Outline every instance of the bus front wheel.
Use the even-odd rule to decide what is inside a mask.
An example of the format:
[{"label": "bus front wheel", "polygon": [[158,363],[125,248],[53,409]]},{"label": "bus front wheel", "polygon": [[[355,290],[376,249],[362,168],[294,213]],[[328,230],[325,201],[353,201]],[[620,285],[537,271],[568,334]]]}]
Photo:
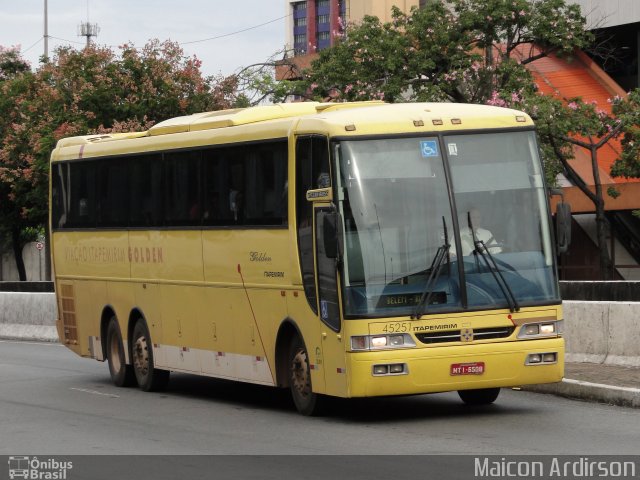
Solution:
[{"label": "bus front wheel", "polygon": [[143,319],[139,319],[134,327],[131,346],[133,367],[138,385],[142,391],[159,391],[164,389],[168,384],[170,372],[167,370],[161,370],[154,367],[153,354],[153,350],[149,331],[145,321]]},{"label": "bus front wheel", "polygon": [[301,338],[296,337],[290,344],[288,369],[289,377],[289,382],[292,398],[297,410],[304,415],[311,416],[320,415],[325,398],[312,392],[309,357],[306,348]]},{"label": "bus front wheel", "polygon": [[472,405],[485,405],[493,403],[497,398],[500,392],[500,388],[488,388],[486,389],[464,390],[457,391],[460,397],[465,404]]},{"label": "bus front wheel", "polygon": [[117,319],[114,315],[110,320],[107,329],[107,356],[109,369],[111,378],[114,384],[119,387],[127,387],[135,384],[135,378],[132,366],[126,364],[123,341]]}]

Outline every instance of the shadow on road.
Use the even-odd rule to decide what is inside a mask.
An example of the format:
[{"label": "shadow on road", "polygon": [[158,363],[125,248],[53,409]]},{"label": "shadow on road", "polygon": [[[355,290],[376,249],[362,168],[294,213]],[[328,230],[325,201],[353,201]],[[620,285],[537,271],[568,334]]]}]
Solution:
[{"label": "shadow on road", "polygon": [[[401,422],[407,420],[469,416],[475,417],[520,415],[535,410],[523,403],[513,404],[513,396],[519,393],[504,389],[495,404],[484,406],[470,406],[463,404],[456,392],[399,397],[387,397],[348,399],[330,398],[323,418],[360,423]],[[251,409],[288,412],[297,415],[288,390],[185,374],[173,373],[167,391],[149,394],[154,395],[197,399],[230,405],[239,410],[244,408]],[[508,395],[511,401],[501,404]]]}]

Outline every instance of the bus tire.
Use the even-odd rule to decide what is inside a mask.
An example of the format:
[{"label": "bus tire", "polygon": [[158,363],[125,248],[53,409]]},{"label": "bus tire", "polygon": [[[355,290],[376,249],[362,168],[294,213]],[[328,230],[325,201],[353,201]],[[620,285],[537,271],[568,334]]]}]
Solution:
[{"label": "bus tire", "polygon": [[126,360],[124,346],[118,322],[116,317],[112,316],[108,324],[107,331],[107,341],[106,343],[108,364],[111,378],[114,384],[119,387],[127,387],[135,385],[135,377],[132,366],[126,364]]},{"label": "bus tire", "polygon": [[160,391],[165,389],[168,383],[170,374],[169,370],[162,370],[154,367],[153,354],[153,350],[149,331],[145,321],[142,319],[138,319],[134,327],[131,342],[132,362],[136,380],[140,389],[144,391]]},{"label": "bus tire", "polygon": [[458,391],[458,393],[463,402],[468,405],[485,405],[493,403],[497,398],[500,392],[500,388],[487,388],[485,389],[463,390]]},{"label": "bus tire", "polygon": [[321,414],[326,399],[322,396],[313,392],[312,388],[310,372],[310,367],[307,350],[303,342],[299,336],[295,336],[290,345],[288,360],[288,370],[290,390],[292,398],[297,410],[302,414],[308,416],[316,416]]}]

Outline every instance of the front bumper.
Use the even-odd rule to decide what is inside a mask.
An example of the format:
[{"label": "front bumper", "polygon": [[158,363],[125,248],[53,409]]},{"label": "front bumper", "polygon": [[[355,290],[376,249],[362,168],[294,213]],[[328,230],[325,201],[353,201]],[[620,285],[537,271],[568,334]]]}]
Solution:
[{"label": "front bumper", "polygon": [[[518,341],[432,348],[347,353],[347,370],[349,374],[349,397],[358,397],[421,394],[459,390],[515,386],[531,384],[554,383],[562,380],[564,373],[564,338],[552,338],[526,341]],[[451,364],[484,362],[485,366],[484,373],[477,375],[451,375]],[[373,376],[373,366],[377,364],[406,364],[407,374],[384,376]],[[550,364],[525,365],[528,354],[557,352],[557,362]]]}]

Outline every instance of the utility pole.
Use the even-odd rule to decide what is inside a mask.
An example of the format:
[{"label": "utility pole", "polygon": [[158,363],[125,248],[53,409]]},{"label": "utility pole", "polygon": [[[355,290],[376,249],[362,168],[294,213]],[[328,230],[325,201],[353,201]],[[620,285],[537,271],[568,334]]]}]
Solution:
[{"label": "utility pole", "polygon": [[48,37],[49,39],[48,32],[48,0],[44,0],[44,63],[48,62]]}]

